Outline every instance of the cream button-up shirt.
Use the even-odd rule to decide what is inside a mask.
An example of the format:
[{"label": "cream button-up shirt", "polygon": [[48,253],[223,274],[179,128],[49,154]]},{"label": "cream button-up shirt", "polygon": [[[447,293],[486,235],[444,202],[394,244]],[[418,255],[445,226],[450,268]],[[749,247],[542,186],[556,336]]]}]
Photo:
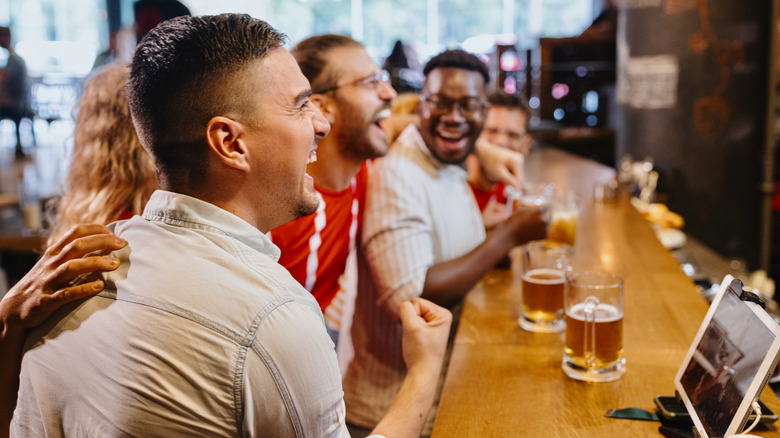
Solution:
[{"label": "cream button-up shirt", "polygon": [[234,215],[211,204],[180,194],[157,190],[146,207],[144,216],[112,224],[113,231],[129,244],[113,254],[121,260],[119,269],[105,274],[106,290],[78,304],[71,313],[63,312],[29,335],[21,371],[19,399],[12,423],[12,436],[202,436],[347,437],[341,379],[332,342],[326,332],[318,303],[278,264],[279,250],[263,233]]}]

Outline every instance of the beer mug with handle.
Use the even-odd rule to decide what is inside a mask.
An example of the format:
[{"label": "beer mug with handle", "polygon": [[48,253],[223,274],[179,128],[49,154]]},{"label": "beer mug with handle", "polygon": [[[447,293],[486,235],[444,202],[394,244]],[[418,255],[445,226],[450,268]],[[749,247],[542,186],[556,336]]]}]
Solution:
[{"label": "beer mug with handle", "polygon": [[564,294],[565,278],[569,270],[572,249],[569,245],[556,243],[545,240],[539,240],[527,243],[522,248],[523,275],[522,280],[522,307],[519,322],[523,329],[534,332],[562,332],[565,326],[564,315]]},{"label": "beer mug with handle", "polygon": [[623,352],[623,280],[619,276],[604,272],[583,272],[569,275],[566,283],[565,300],[566,322],[565,347],[562,364],[562,368],[566,375],[575,379],[592,382],[606,382],[618,379],[625,373],[625,358]]}]

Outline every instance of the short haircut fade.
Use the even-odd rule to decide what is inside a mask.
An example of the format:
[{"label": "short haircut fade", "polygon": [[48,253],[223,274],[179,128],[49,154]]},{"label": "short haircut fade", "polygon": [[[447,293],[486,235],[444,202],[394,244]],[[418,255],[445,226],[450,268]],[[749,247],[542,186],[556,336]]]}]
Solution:
[{"label": "short haircut fade", "polygon": [[229,113],[242,114],[249,110],[240,94],[242,84],[240,75],[254,61],[262,59],[272,50],[285,44],[285,36],[263,21],[241,14],[223,14],[214,16],[182,16],[164,22],[148,33],[136,48],[128,78],[128,100],[137,133],[146,150],[151,154],[157,167],[158,179],[178,180],[193,172],[204,171],[206,149],[205,126],[212,117]]}]

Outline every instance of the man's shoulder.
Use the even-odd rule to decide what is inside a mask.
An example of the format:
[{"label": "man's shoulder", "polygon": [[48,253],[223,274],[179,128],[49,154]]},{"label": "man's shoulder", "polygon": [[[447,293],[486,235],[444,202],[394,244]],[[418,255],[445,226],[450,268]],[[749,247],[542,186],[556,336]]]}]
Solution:
[{"label": "man's shoulder", "polygon": [[317,313],[319,308],[316,302],[285,269],[267,254],[254,249],[226,236],[221,236],[216,233],[202,233],[198,230],[160,224],[137,217],[112,225],[118,235],[128,241],[128,245],[114,254],[122,261],[118,270],[104,274],[107,286],[116,289],[118,300],[138,302],[190,319],[208,321],[209,326],[230,328],[242,331],[265,312],[288,303],[298,303]]},{"label": "man's shoulder", "polygon": [[432,166],[423,153],[418,149],[414,147],[402,147],[394,150],[386,156],[376,161],[369,175],[369,186],[376,183],[377,179],[383,179],[393,186],[415,186],[419,190],[424,189],[428,181],[436,178],[438,173],[436,168]]}]

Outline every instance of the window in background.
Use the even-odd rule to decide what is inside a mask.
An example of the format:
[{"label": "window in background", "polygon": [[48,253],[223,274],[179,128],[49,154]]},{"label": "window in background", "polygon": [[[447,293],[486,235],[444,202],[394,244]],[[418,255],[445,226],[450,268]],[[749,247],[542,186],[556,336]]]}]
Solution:
[{"label": "window in background", "polygon": [[559,38],[577,36],[587,27],[591,24],[593,17],[593,2],[589,0],[525,0],[528,4],[527,8],[529,21],[525,27],[527,35],[534,38],[543,37]]},{"label": "window in background", "polygon": [[[505,2],[501,0],[481,0],[477,2],[468,0],[439,1],[439,15],[438,24],[441,43],[443,47],[457,47],[467,38],[484,33],[498,34],[504,32],[503,26],[504,22],[503,18]],[[518,12],[523,13],[522,9]]]},{"label": "window in background", "polygon": [[210,0],[182,0],[195,15],[226,12],[244,12],[267,21],[288,35],[292,45],[311,35],[326,33],[346,34],[364,43],[370,55],[380,63],[390,52],[395,41],[400,40],[412,47],[422,63],[445,47],[458,47],[468,38],[483,34],[494,35],[515,33],[519,50],[535,47],[539,37],[565,37],[576,36],[591,23],[593,14],[593,0],[291,0],[223,0],[217,3]]},{"label": "window in background", "polygon": [[264,18],[277,28],[288,35],[292,44],[310,36],[320,34],[339,34],[352,35],[352,2],[346,0],[269,0],[270,15]]},{"label": "window in background", "polygon": [[16,51],[26,62],[29,76],[39,77],[47,73],[52,73],[80,77],[88,74],[99,49],[99,26],[105,26],[106,14],[102,0],[5,0],[0,6],[3,10],[0,17],[6,17],[5,23],[0,23],[11,28],[14,47]]},{"label": "window in background", "polygon": [[429,54],[428,13],[430,1],[404,0],[389,1],[385,0],[363,0],[363,9],[362,24],[364,37],[362,41],[373,58],[381,63],[390,52],[396,40],[400,41],[415,48],[417,57],[423,60],[429,58]]}]

